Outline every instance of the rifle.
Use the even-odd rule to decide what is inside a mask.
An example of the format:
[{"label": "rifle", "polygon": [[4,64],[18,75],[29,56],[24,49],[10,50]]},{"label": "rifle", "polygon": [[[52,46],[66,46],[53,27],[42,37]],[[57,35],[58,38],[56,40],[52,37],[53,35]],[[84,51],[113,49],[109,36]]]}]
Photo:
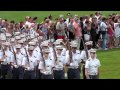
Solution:
[{"label": "rifle", "polygon": [[64,30],[65,38],[66,38],[68,47],[70,59],[70,63],[73,62],[72,57],[72,53],[70,43],[68,38]]},{"label": "rifle", "polygon": [[[81,39],[83,43],[84,48],[86,55],[87,60],[89,58],[87,49],[85,45],[85,43],[82,37]],[[86,63],[84,61],[81,62]]]},{"label": "rifle", "polygon": [[29,58],[27,52],[26,48],[24,47],[26,54],[27,59],[28,63],[28,66],[30,66]]},{"label": "rifle", "polygon": [[55,59],[55,63],[56,65],[58,60],[57,59],[57,54],[56,53],[54,44],[51,42],[51,39],[50,42],[52,45],[54,55]]},{"label": "rifle", "polygon": [[[0,79],[2,79],[3,78],[2,73],[2,69],[1,62],[3,61],[0,61],[0,70],[1,74]],[[1,44],[0,46],[3,52],[3,57],[5,54],[5,52]]]},{"label": "rifle", "polygon": [[42,58],[44,65],[45,68],[46,66],[45,61],[43,56],[42,49],[40,45],[40,40],[38,40],[38,37],[37,37],[39,49],[40,49]]},{"label": "rifle", "polygon": [[16,53],[15,52],[13,46],[11,46],[13,52],[16,65],[17,65]]}]

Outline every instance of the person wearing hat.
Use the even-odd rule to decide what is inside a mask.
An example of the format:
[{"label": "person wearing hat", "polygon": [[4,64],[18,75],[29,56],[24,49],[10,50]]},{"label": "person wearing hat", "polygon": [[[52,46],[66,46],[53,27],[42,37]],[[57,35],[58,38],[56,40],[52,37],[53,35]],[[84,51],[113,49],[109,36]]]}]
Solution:
[{"label": "person wearing hat", "polygon": [[12,35],[9,33],[5,33],[7,39],[9,42]]},{"label": "person wearing hat", "polygon": [[64,39],[57,39],[55,43],[54,41],[55,49],[56,51],[56,46],[62,45],[63,46],[62,55],[66,56],[64,55],[66,55],[66,51],[67,51],[65,46],[66,46],[63,40]]},{"label": "person wearing hat", "polygon": [[15,55],[16,53],[16,60],[14,60],[13,67],[14,65],[12,73],[13,75],[12,74],[12,79],[23,79],[24,75],[24,67],[23,69],[22,64],[24,56],[25,55],[22,55],[20,51],[21,45],[19,44],[17,45],[15,45],[16,50]]},{"label": "person wearing hat", "polygon": [[43,56],[44,60],[42,61],[40,61],[38,69],[39,69],[42,74],[42,77],[40,78],[45,79],[53,79],[54,78],[53,73],[54,62],[53,61],[55,60],[51,60],[54,58],[51,59],[49,56],[50,51],[47,49],[45,49],[44,52]]},{"label": "person wearing hat", "polygon": [[93,42],[91,41],[89,41],[85,43],[84,50],[81,51],[80,57],[82,61],[81,63],[82,65],[83,79],[86,79],[85,72],[85,65],[86,61],[90,56],[90,51],[92,47]]},{"label": "person wearing hat", "polygon": [[26,53],[24,48],[28,49],[27,46],[24,45],[24,41],[23,40],[19,40],[16,42],[19,42],[17,43],[21,45],[20,51],[22,55],[26,56]]},{"label": "person wearing hat", "polygon": [[70,53],[67,53],[66,59],[68,66],[69,64],[67,74],[69,80],[70,79],[80,79],[80,72],[79,65],[81,61],[80,56],[80,52],[77,51],[77,46],[78,44],[74,42],[72,43],[71,44],[71,50],[70,52],[70,48],[68,52]]},{"label": "person wearing hat", "polygon": [[45,41],[41,43],[42,50],[50,48],[48,46],[48,42],[45,42]]},{"label": "person wearing hat", "polygon": [[28,52],[27,56],[23,58],[23,61],[22,66],[25,68],[24,79],[36,79],[35,74],[35,68],[36,62],[36,58],[33,54],[34,47],[33,46],[29,46],[31,47],[28,47]]},{"label": "person wearing hat", "polygon": [[95,49],[91,49],[90,52],[90,58],[86,61],[85,68],[85,74],[87,79],[99,79],[99,68],[101,65],[99,59],[96,58],[96,50]]},{"label": "person wearing hat", "polygon": [[36,75],[36,79],[41,79],[41,73],[39,71],[38,67],[40,60],[42,60],[41,52],[39,46],[38,48],[37,42],[33,41],[32,41],[28,43],[30,44],[29,45],[34,47],[33,54],[37,61],[36,62],[35,68],[36,72],[35,70]]},{"label": "person wearing hat", "polygon": [[56,46],[57,51],[56,54],[57,56],[55,62],[55,68],[53,69],[54,71],[54,79],[65,79],[65,73],[64,68],[66,64],[66,56],[62,55],[62,52],[63,48],[60,44],[59,46]]},{"label": "person wearing hat", "polygon": [[[1,72],[3,77],[1,78],[5,79],[8,78],[6,79],[11,79],[12,77],[11,78],[12,74],[12,70],[11,65],[12,64],[14,60],[14,56],[12,52],[11,52],[9,48],[10,44],[9,42],[5,42],[3,43],[4,47],[4,55],[2,59],[1,60],[1,69],[2,67]],[[7,75],[7,76],[6,77],[6,75]]]},{"label": "person wearing hat", "polygon": [[22,39],[21,38],[20,36],[15,36],[15,43],[18,44],[18,41]]}]

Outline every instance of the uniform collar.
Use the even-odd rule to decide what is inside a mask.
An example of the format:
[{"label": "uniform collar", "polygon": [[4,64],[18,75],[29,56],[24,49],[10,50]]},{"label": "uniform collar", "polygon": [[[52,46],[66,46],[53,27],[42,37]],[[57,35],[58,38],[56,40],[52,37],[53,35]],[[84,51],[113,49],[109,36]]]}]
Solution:
[{"label": "uniform collar", "polygon": [[93,59],[90,57],[91,60],[95,60],[96,58],[96,57]]}]

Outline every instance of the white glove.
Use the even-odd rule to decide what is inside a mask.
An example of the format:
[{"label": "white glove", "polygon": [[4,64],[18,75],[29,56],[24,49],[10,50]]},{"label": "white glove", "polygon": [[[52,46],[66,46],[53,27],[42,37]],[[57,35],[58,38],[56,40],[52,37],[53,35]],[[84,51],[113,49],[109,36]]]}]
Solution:
[{"label": "white glove", "polygon": [[74,63],[70,63],[70,66],[74,66]]},{"label": "white glove", "polygon": [[30,67],[27,67],[27,70],[30,70]]},{"label": "white glove", "polygon": [[45,71],[42,73],[46,75],[48,73]]},{"label": "white glove", "polygon": [[18,66],[16,65],[13,66],[16,68],[18,68]]}]

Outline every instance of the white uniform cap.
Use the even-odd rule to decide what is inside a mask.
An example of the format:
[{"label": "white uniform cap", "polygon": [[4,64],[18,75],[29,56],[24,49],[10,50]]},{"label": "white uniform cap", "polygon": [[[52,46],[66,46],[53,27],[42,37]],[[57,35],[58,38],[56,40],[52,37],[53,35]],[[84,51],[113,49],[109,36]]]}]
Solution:
[{"label": "white uniform cap", "polygon": [[79,45],[76,43],[71,43],[71,45],[69,46],[73,47],[77,47]]},{"label": "white uniform cap", "polygon": [[24,38],[20,39],[23,40],[24,43],[26,40],[26,38]]},{"label": "white uniform cap", "polygon": [[96,49],[90,49],[90,52],[96,53]]},{"label": "white uniform cap", "polygon": [[20,44],[16,45],[15,44],[15,48],[19,48],[20,50],[21,46]]},{"label": "white uniform cap", "polygon": [[36,38],[30,41],[34,42],[38,42],[37,38]]},{"label": "white uniform cap", "polygon": [[15,38],[11,38],[11,41],[14,42],[15,40]]},{"label": "white uniform cap", "polygon": [[44,51],[45,53],[49,53],[51,52],[47,49],[45,49]]},{"label": "white uniform cap", "polygon": [[42,46],[48,46],[48,43],[44,42],[43,44],[42,42]]},{"label": "white uniform cap", "polygon": [[7,40],[6,39],[5,35],[4,37],[1,37],[0,39],[3,41]]},{"label": "white uniform cap", "polygon": [[47,40],[45,41],[49,43],[50,41],[51,40]]},{"label": "white uniform cap", "polygon": [[34,50],[34,48],[35,47],[32,46],[28,47],[28,50]]},{"label": "white uniform cap", "polygon": [[20,35],[20,32],[15,32],[14,34],[15,36]]},{"label": "white uniform cap", "polygon": [[9,46],[10,44],[10,42],[4,42],[3,45]]},{"label": "white uniform cap", "polygon": [[60,45],[61,42],[59,41],[57,41],[52,44],[59,45]]},{"label": "white uniform cap", "polygon": [[59,41],[62,42],[64,40],[62,39],[58,39],[55,41]]},{"label": "white uniform cap", "polygon": [[64,48],[60,45],[55,47],[57,48],[55,49],[62,49]]},{"label": "white uniform cap", "polygon": [[36,42],[29,42],[29,45],[36,45]]},{"label": "white uniform cap", "polygon": [[16,41],[17,40],[22,38],[19,36],[15,36]]},{"label": "white uniform cap", "polygon": [[11,37],[12,35],[10,33],[6,33],[6,37]]},{"label": "white uniform cap", "polygon": [[23,38],[25,37],[25,34],[21,34],[20,37]]},{"label": "white uniform cap", "polygon": [[19,40],[18,43],[23,44],[25,42],[23,40]]},{"label": "white uniform cap", "polygon": [[93,41],[89,41],[84,44],[88,45],[92,45],[93,43]]},{"label": "white uniform cap", "polygon": [[76,42],[78,41],[74,40],[70,42],[70,44],[74,43],[78,43]]},{"label": "white uniform cap", "polygon": [[30,39],[34,39],[36,37],[32,36],[31,35]]}]

